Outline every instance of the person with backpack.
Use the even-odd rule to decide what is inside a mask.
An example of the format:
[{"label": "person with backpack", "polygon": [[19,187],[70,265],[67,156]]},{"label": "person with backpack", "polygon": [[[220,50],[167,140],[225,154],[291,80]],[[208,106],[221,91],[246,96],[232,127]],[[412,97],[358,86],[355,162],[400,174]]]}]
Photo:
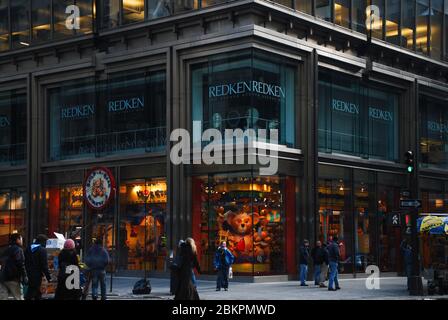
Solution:
[{"label": "person with backpack", "polygon": [[23,244],[23,237],[18,233],[10,235],[10,244],[8,248],[2,256],[2,260],[4,260],[0,274],[0,300],[7,300],[10,293],[15,300],[24,300],[22,293],[22,284],[27,286],[28,282],[27,273],[25,267],[25,256],[22,248]]},{"label": "person with backpack", "polygon": [[228,291],[228,284],[229,270],[234,261],[234,256],[226,246],[226,242],[222,242],[215,254],[214,265],[215,269],[218,272],[217,277],[217,282],[216,291],[220,291],[222,287],[226,291]]},{"label": "person with backpack", "polygon": [[26,270],[29,277],[29,284],[27,292],[25,296],[25,300],[40,300],[42,296],[41,290],[42,280],[42,276],[45,276],[48,282],[51,282],[51,276],[49,272],[48,263],[48,256],[46,248],[47,236],[40,234],[36,238],[31,246],[28,247],[25,253],[25,260]]},{"label": "person with backpack", "polygon": [[93,246],[88,250],[86,257],[86,263],[90,270],[90,275],[92,279],[92,299],[97,301],[98,297],[98,284],[100,284],[101,292],[101,300],[106,300],[106,272],[105,270],[110,260],[109,255],[105,248],[103,247],[101,239],[96,239]]}]

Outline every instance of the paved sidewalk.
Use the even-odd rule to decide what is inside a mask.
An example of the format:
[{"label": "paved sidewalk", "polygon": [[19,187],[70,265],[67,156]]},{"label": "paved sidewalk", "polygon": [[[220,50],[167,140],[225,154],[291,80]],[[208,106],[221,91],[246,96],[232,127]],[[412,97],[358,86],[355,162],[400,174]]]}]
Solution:
[{"label": "paved sidewalk", "polygon": [[[380,279],[380,290],[367,290],[365,283],[366,279],[341,279],[340,282],[342,289],[336,292],[329,292],[326,288],[322,288],[312,285],[313,282],[309,282],[310,287],[300,287],[298,281],[263,283],[251,283],[231,282],[229,291],[215,291],[215,282],[202,280],[198,281],[198,292],[202,300],[389,300],[430,299],[448,299],[448,296],[410,296],[406,288],[406,278],[400,277],[388,277]],[[113,279],[113,283],[112,294],[110,292],[109,276],[107,288],[110,300],[123,299],[137,299],[145,300],[149,299],[164,300],[170,300],[174,298],[169,293],[169,279],[154,278],[150,279],[152,287],[151,295],[136,296],[132,294],[132,287],[138,278],[126,278],[122,277]]]}]

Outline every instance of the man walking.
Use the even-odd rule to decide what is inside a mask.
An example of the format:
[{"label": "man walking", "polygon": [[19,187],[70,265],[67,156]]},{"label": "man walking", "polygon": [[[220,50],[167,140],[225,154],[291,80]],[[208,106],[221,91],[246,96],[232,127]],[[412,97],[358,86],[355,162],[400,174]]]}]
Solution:
[{"label": "man walking", "polygon": [[329,244],[328,249],[328,256],[330,271],[328,289],[330,291],[335,291],[341,289],[339,285],[338,278],[338,266],[340,255],[338,240],[337,236],[333,236],[333,241]]},{"label": "man walking", "polygon": [[12,234],[10,237],[10,244],[8,248],[1,257],[4,262],[0,275],[0,300],[7,300],[10,293],[15,300],[23,300],[22,290],[21,285],[22,283],[26,285],[28,281],[25,265],[25,260],[24,253],[22,248],[23,244],[23,237],[19,234]]},{"label": "man walking", "polygon": [[309,242],[309,241],[305,239],[302,245],[299,250],[299,264],[300,282],[301,282],[300,286],[308,286],[306,283],[307,276],[308,270],[308,260],[310,255]]},{"label": "man walking", "polygon": [[321,281],[321,275],[324,270],[324,264],[326,261],[326,249],[322,246],[322,242],[317,240],[316,245],[313,249],[312,248],[311,255],[313,261],[314,273],[314,277],[315,285],[319,286],[320,287],[325,287],[324,281]]},{"label": "man walking", "polygon": [[101,239],[96,239],[93,246],[88,250],[86,257],[86,264],[90,270],[90,274],[92,279],[92,299],[97,301],[98,297],[98,284],[100,284],[101,292],[101,300],[106,300],[106,273],[105,269],[109,263],[109,254],[102,245]]},{"label": "man walking", "polygon": [[228,289],[228,282],[229,270],[234,261],[234,256],[226,246],[226,242],[222,242],[215,254],[214,266],[218,273],[217,278],[217,282],[216,291],[220,291],[222,287],[226,292]]},{"label": "man walking", "polygon": [[49,283],[51,280],[51,276],[49,272],[48,263],[48,256],[46,248],[47,236],[40,234],[36,238],[31,246],[28,247],[25,253],[26,264],[26,270],[29,277],[29,284],[27,292],[24,300],[40,300],[42,295],[41,291],[42,279],[44,275]]}]

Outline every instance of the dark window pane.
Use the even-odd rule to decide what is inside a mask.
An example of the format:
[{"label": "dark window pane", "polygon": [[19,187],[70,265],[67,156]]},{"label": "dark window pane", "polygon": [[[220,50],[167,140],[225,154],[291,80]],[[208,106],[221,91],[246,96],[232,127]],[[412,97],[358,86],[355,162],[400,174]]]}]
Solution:
[{"label": "dark window pane", "polygon": [[123,24],[125,24],[137,22],[142,21],[144,20],[145,10],[145,6],[144,4],[145,0],[122,0],[123,16]]},{"label": "dark window pane", "polygon": [[30,31],[29,28],[29,9],[28,7],[29,1],[25,0],[15,0],[11,2],[11,13],[12,35],[12,44],[13,48],[18,48],[20,47],[29,46],[30,37],[29,36]]},{"label": "dark window pane", "polygon": [[387,7],[386,14],[386,41],[400,46],[399,28],[400,18],[401,13],[400,10],[400,4],[401,0],[386,0]]},{"label": "dark window pane", "polygon": [[329,0],[316,0],[316,14],[315,12],[316,17],[318,17],[327,21],[331,21],[331,1]]},{"label": "dark window pane", "polygon": [[308,14],[312,14],[312,0],[295,0],[295,9],[303,12]]},{"label": "dark window pane", "polygon": [[402,9],[402,18],[401,41],[402,46],[411,50],[413,49],[414,40],[415,24],[415,0],[403,0]]},{"label": "dark window pane", "polygon": [[51,0],[36,0],[31,2],[32,6],[32,26],[33,24],[32,33],[33,41],[45,41],[51,39]]},{"label": "dark window pane", "polygon": [[0,52],[4,51],[9,49],[9,24],[8,5],[8,1],[6,0],[0,0]]},{"label": "dark window pane", "polygon": [[288,7],[292,7],[292,0],[276,0],[273,2],[275,2]]},{"label": "dark window pane", "polygon": [[357,1],[353,1],[353,13],[352,26],[353,30],[363,33],[367,32],[366,31],[366,9],[368,5],[368,1],[366,0],[361,0]]},{"label": "dark window pane", "polygon": [[173,3],[169,0],[149,0],[148,3],[148,19],[154,19],[171,15],[173,14]]},{"label": "dark window pane", "polygon": [[93,30],[93,16],[92,12],[93,8],[93,0],[76,0],[76,4],[79,8],[80,10],[80,14],[79,25],[80,29],[75,31],[78,33],[81,34],[91,33]]},{"label": "dark window pane", "polygon": [[334,3],[334,22],[339,25],[349,28],[350,26],[350,1],[348,0],[335,0]]},{"label": "dark window pane", "polygon": [[430,19],[431,19],[430,47],[431,53],[431,57],[438,59],[440,59],[442,52],[442,41],[443,19],[443,0],[432,0],[431,4],[432,6]]},{"label": "dark window pane", "polygon": [[54,30],[54,34],[55,38],[60,38],[74,35],[74,30],[69,29],[66,24],[70,14],[67,14],[66,11],[67,7],[74,4],[74,0],[54,0],[53,3],[53,8]]},{"label": "dark window pane", "polygon": [[448,56],[448,0],[445,0],[445,36],[445,58],[447,58]]},{"label": "dark window pane", "polygon": [[427,48],[428,42],[428,18],[430,13],[429,6],[429,0],[417,0],[417,15],[416,38],[416,51],[426,54],[428,53],[428,46]]},{"label": "dark window pane", "polygon": [[174,6],[174,13],[178,13],[191,10],[199,8],[198,7],[198,0],[173,0]]},{"label": "dark window pane", "polygon": [[102,7],[101,14],[102,12],[101,24],[103,29],[118,27],[119,23],[119,22],[120,0],[103,0],[102,2],[101,0]]}]

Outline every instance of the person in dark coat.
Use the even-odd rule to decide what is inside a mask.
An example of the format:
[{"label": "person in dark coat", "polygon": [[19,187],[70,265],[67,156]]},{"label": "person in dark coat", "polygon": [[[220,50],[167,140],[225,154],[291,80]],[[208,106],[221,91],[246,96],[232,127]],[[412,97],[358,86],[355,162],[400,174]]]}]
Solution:
[{"label": "person in dark coat", "polygon": [[328,260],[328,255],[325,248],[322,246],[322,242],[321,241],[317,241],[315,246],[311,251],[311,256],[313,261],[315,285],[317,285],[320,287],[325,287],[325,285],[321,279],[321,274],[323,270],[324,272],[324,265]]},{"label": "person in dark coat", "polygon": [[72,239],[67,239],[64,244],[64,249],[60,253],[58,257],[59,272],[58,275],[58,283],[57,288],[55,294],[55,300],[80,300],[81,294],[82,293],[80,288],[67,288],[66,281],[71,274],[66,272],[67,267],[71,266],[75,266],[79,269],[79,264],[78,257],[76,252],[75,243]]},{"label": "person in dark coat", "polygon": [[217,284],[216,291],[220,291],[222,287],[226,292],[228,289],[228,282],[229,270],[234,261],[234,256],[227,247],[226,242],[222,242],[215,254],[214,265],[215,271],[216,269],[218,273],[217,280]]},{"label": "person in dark coat", "polygon": [[10,237],[10,244],[7,250],[2,255],[2,261],[4,260],[0,274],[0,300],[7,300],[10,293],[15,300],[23,300],[22,289],[21,284],[28,284],[28,279],[25,267],[25,260],[24,253],[22,248],[23,242],[22,236],[19,234],[12,234]]},{"label": "person in dark coat", "polygon": [[29,279],[29,284],[27,292],[24,300],[40,300],[42,295],[41,290],[40,292],[42,281],[42,276],[45,276],[48,282],[51,282],[51,276],[49,272],[48,263],[48,257],[46,247],[47,238],[44,234],[39,234],[32,245],[28,247],[25,253],[25,263],[27,272]]},{"label": "person in dark coat", "polygon": [[308,286],[306,283],[307,276],[308,270],[308,260],[310,256],[309,242],[308,240],[304,240],[302,245],[299,250],[299,268],[300,280],[301,286]]},{"label": "person in dark coat", "polygon": [[94,244],[87,253],[86,258],[86,263],[90,270],[90,274],[92,279],[92,299],[97,301],[98,297],[98,284],[100,284],[101,292],[101,300],[106,300],[106,268],[109,263],[110,259],[109,255],[106,249],[103,247],[101,239],[96,239]]},{"label": "person in dark coat", "polygon": [[403,256],[405,269],[405,273],[407,277],[407,290],[409,290],[411,276],[412,276],[413,257],[413,253],[412,248],[409,244],[405,238],[400,245],[400,248]]},{"label": "person in dark coat", "polygon": [[[338,240],[337,236],[334,236],[332,242],[329,244],[328,249],[328,256],[330,271],[328,289],[330,291],[334,291],[339,290],[341,289],[339,285],[338,278],[338,266],[340,258],[340,253]],[[334,285],[336,287],[333,287],[333,283]]]},{"label": "person in dark coat", "polygon": [[192,276],[194,267],[200,274],[200,269],[198,261],[197,256],[196,246],[193,239],[189,238],[181,245],[179,262],[180,260],[178,279],[179,279],[175,295],[174,300],[199,300],[199,296],[195,285],[194,285]]},{"label": "person in dark coat", "polygon": [[176,250],[177,251],[173,253],[173,256],[170,267],[170,294],[174,295],[176,291],[178,284],[178,279],[180,260],[180,255],[181,245],[185,242],[184,240],[180,240],[178,246]]}]

